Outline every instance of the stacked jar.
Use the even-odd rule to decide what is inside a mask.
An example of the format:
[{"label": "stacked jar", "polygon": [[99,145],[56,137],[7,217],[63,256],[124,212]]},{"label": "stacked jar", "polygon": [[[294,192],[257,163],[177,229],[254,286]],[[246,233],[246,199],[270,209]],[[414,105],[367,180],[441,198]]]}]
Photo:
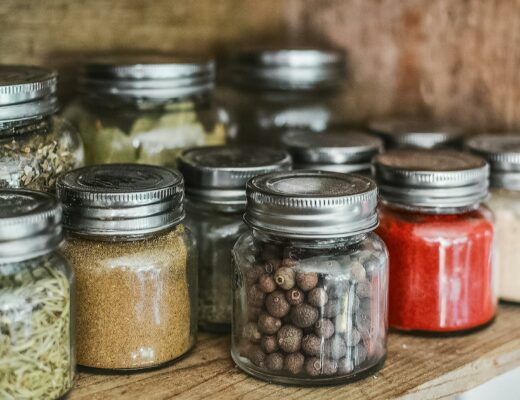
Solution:
[{"label": "stacked jar", "polygon": [[188,230],[181,223],[184,217],[183,200],[183,178],[178,172],[160,167],[131,164],[113,164],[81,168],[67,174],[58,181],[58,193],[64,207],[64,225],[67,236],[63,248],[75,272],[78,304],[77,315],[77,356],[79,364],[90,367],[112,369],[139,369],[160,366],[178,358],[191,349],[195,342],[196,326],[197,273],[192,240]]},{"label": "stacked jar", "polygon": [[57,178],[62,174],[81,165],[84,161],[83,146],[79,136],[69,123],[56,115],[58,108],[56,93],[57,83],[57,75],[54,71],[39,67],[15,65],[2,65],[0,69],[0,188],[24,188],[48,192],[54,192]]},{"label": "stacked jar", "polygon": [[388,261],[385,245],[373,231],[378,226],[376,184],[368,178],[351,174],[314,171],[296,171],[269,174],[255,177],[247,183],[247,206],[244,219],[250,229],[238,240],[233,250],[234,270],[234,293],[232,347],[232,357],[240,368],[254,376],[273,382],[286,384],[315,385],[345,382],[373,372],[383,365],[386,354],[387,314],[387,272]]},{"label": "stacked jar", "polygon": [[490,164],[491,169],[490,184],[492,188],[489,204],[496,217],[497,245],[497,254],[499,274],[499,296],[504,300],[516,302],[520,302],[520,249],[517,244],[518,236],[520,232],[520,140],[519,136],[494,134],[477,136],[467,142],[469,149],[475,153],[487,159]]},{"label": "stacked jar", "polygon": [[344,52],[333,50],[307,49],[281,49],[277,50],[250,50],[238,52],[232,56],[228,68],[226,85],[221,92],[230,112],[234,127],[233,135],[235,140],[245,144],[278,145],[280,140],[280,131],[291,128],[302,128],[314,131],[322,131],[332,125],[343,123],[344,114],[341,102],[346,75],[346,61]]},{"label": "stacked jar", "polygon": [[227,115],[213,102],[214,62],[210,60],[141,55],[133,57],[122,57],[94,58],[84,63],[81,78],[81,98],[68,108],[66,114],[78,128],[85,142],[87,162],[93,164],[127,162],[169,166],[175,166],[178,155],[187,147],[222,144],[226,141],[227,129]]},{"label": "stacked jar", "polygon": [[347,129],[341,130],[336,129],[320,133],[297,130],[289,131],[282,136],[282,142],[291,155],[294,163],[294,169],[318,170],[348,173],[353,172],[369,176],[371,172],[372,158],[383,150],[383,143],[379,138],[357,131],[352,131]]},{"label": "stacked jar", "polygon": [[75,368],[74,341],[74,293],[73,275],[67,262],[57,250],[62,240],[61,217],[61,208],[55,198],[43,193],[26,190],[0,189],[0,290],[0,375],[1,379],[0,396],[4,399],[59,399],[73,387]]},{"label": "stacked jar", "polygon": [[242,219],[246,201],[245,185],[249,179],[259,174],[290,169],[291,163],[289,155],[283,151],[259,147],[215,146],[191,149],[184,152],[179,160],[179,169],[183,173],[186,184],[186,193],[187,225],[194,233],[198,248],[199,282],[199,326],[203,329],[216,332],[225,332],[230,330],[232,312],[231,267],[231,249],[238,238],[247,228]]},{"label": "stacked jar", "polygon": [[391,150],[375,158],[375,170],[382,200],[380,208],[380,225],[377,231],[388,247],[390,259],[389,323],[391,327],[409,331],[444,332],[456,332],[467,331],[491,322],[496,312],[497,296],[494,285],[494,232],[492,212],[482,203],[488,195],[488,164],[480,157],[448,150]]}]

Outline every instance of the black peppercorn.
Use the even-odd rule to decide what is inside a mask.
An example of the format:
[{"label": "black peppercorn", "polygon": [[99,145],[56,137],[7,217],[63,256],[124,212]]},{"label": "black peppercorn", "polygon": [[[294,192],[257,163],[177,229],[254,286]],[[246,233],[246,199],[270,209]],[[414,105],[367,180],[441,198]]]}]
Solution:
[{"label": "black peppercorn", "polygon": [[280,290],[276,290],[268,295],[265,302],[265,305],[269,313],[273,316],[277,318],[281,318],[288,314],[290,310],[290,305],[286,300],[284,292]]},{"label": "black peppercorn", "polygon": [[313,334],[308,334],[303,337],[302,342],[302,351],[306,354],[310,356],[319,356],[322,351],[322,346],[323,342],[321,338]]},{"label": "black peppercorn", "polygon": [[325,375],[333,375],[337,373],[338,369],[338,365],[337,361],[328,359],[324,359],[322,363],[322,374]]},{"label": "black peppercorn", "polygon": [[251,348],[248,353],[248,357],[253,364],[259,367],[263,368],[265,365],[266,354],[262,351],[260,347],[256,345]]},{"label": "black peppercorn", "polygon": [[354,369],[354,365],[353,360],[348,357],[343,357],[345,358],[341,358],[338,362],[338,370],[339,374],[346,375],[351,373]]},{"label": "black peppercorn", "polygon": [[305,357],[300,353],[292,353],[290,354],[289,354],[285,357],[284,366],[287,371],[294,375],[298,374],[302,372],[305,360]]},{"label": "black peppercorn", "polygon": [[249,288],[247,292],[247,300],[249,305],[255,307],[259,307],[263,305],[265,298],[266,294],[261,290],[257,284],[255,284]]},{"label": "black peppercorn", "polygon": [[274,276],[275,281],[279,287],[283,289],[288,290],[294,287],[295,283],[295,272],[292,268],[286,267],[280,267],[276,272]]},{"label": "black peppercorn", "polygon": [[263,336],[261,340],[261,347],[264,352],[269,354],[270,353],[274,353],[272,352],[278,351],[279,348],[276,336],[275,335],[271,335],[269,336]]},{"label": "black peppercorn", "polygon": [[347,347],[345,341],[337,335],[329,339],[325,343],[325,354],[329,357],[333,359],[337,360],[345,356],[347,352]]},{"label": "black peppercorn", "polygon": [[277,335],[278,344],[281,350],[287,353],[293,353],[299,351],[303,334],[302,330],[292,325],[285,325],[280,328]]},{"label": "black peppercorn", "polygon": [[323,307],[328,301],[328,296],[326,291],[322,288],[313,288],[308,294],[308,303],[315,307]]},{"label": "black peppercorn", "polygon": [[286,298],[289,303],[293,306],[295,306],[299,305],[303,303],[305,297],[303,292],[300,289],[296,288],[292,288],[286,292]]},{"label": "black peppercorn", "polygon": [[265,366],[270,370],[275,371],[279,371],[283,369],[284,363],[284,356],[280,353],[279,354],[278,352],[267,355],[265,362]]},{"label": "black peppercorn", "polygon": [[356,313],[355,318],[356,327],[361,334],[365,336],[369,335],[371,331],[371,320],[369,311],[366,311],[360,308],[361,309],[358,309]]},{"label": "black peppercorn", "polygon": [[315,377],[320,375],[322,370],[322,363],[320,359],[320,358],[315,357],[311,357],[306,359],[305,364],[305,372],[310,376]]},{"label": "black peppercorn", "polygon": [[308,291],[312,289],[317,285],[318,281],[318,277],[317,273],[313,272],[301,272],[296,274],[296,283],[298,287],[304,291]]},{"label": "black peppercorn", "polygon": [[265,293],[270,293],[276,290],[277,286],[272,275],[268,274],[263,274],[258,280],[258,287]]},{"label": "black peppercorn", "polygon": [[323,309],[322,312],[324,317],[327,318],[333,318],[339,314],[341,310],[341,304],[339,300],[337,299],[330,299],[326,304]]},{"label": "black peppercorn", "polygon": [[328,319],[319,319],[314,325],[314,332],[318,337],[322,337],[326,339],[330,338],[334,333],[335,331],[334,325],[332,321]]},{"label": "black peppercorn", "polygon": [[298,267],[300,263],[299,260],[289,257],[285,257],[282,261],[282,267],[285,267],[294,268]]},{"label": "black peppercorn", "polygon": [[281,259],[277,258],[267,258],[264,264],[264,272],[268,274],[273,274],[281,265]]},{"label": "black peppercorn", "polygon": [[300,328],[307,328],[311,326],[316,322],[319,317],[319,313],[317,309],[308,304],[303,304],[299,305],[292,308],[290,315],[291,320],[294,325]]},{"label": "black peppercorn", "polygon": [[255,265],[246,271],[246,282],[248,286],[250,286],[256,283],[259,277],[264,273],[264,267],[259,265]]},{"label": "black peppercorn", "polygon": [[350,331],[343,335],[343,337],[345,341],[348,346],[354,346],[359,343],[361,339],[361,335],[359,331],[354,328]]},{"label": "black peppercorn", "polygon": [[258,327],[260,331],[265,334],[271,335],[276,333],[280,328],[282,324],[281,320],[270,315],[264,312],[260,314],[258,321]]},{"label": "black peppercorn", "polygon": [[250,322],[246,323],[242,331],[242,336],[243,338],[248,340],[253,343],[257,343],[260,342],[262,336],[260,331],[259,330],[257,325],[253,322]]}]

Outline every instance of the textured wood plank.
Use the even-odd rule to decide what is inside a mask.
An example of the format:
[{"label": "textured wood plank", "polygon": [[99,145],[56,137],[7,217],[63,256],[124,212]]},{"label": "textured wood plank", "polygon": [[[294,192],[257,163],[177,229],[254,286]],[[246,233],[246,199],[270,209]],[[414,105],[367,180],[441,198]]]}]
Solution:
[{"label": "textured wood plank", "polygon": [[495,323],[482,331],[463,336],[439,338],[435,337],[421,337],[392,333],[389,339],[389,351],[386,366],[374,376],[348,385],[319,388],[300,388],[269,384],[249,377],[235,367],[229,356],[229,336],[201,334],[196,348],[189,356],[170,367],[154,371],[129,375],[101,375],[88,372],[81,372],[76,386],[69,399],[168,399],[172,398],[193,399],[211,398],[216,399],[277,399],[298,400],[340,398],[359,399],[382,399],[402,397],[408,399],[430,399],[450,396],[476,386],[499,374],[520,366],[520,307],[502,305]]}]

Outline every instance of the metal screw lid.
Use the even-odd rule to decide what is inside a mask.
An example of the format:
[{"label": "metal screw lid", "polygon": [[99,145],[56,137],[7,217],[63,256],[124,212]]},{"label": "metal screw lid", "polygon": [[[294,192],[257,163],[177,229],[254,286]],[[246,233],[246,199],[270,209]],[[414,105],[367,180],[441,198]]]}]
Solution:
[{"label": "metal screw lid", "polygon": [[242,146],[209,146],[190,149],[184,151],[178,161],[178,166],[185,179],[186,195],[190,200],[216,204],[245,206],[246,200],[246,184],[248,180],[258,175],[278,171],[289,170],[291,166],[291,157],[284,151],[269,148]]},{"label": "metal screw lid", "polygon": [[346,130],[342,131],[328,131],[324,133],[320,133],[308,131],[289,131],[282,136],[282,142],[287,148],[293,159],[296,169],[310,169],[334,171],[343,173],[370,170],[372,158],[383,150],[383,143],[381,139],[358,131]]},{"label": "metal screw lid", "polygon": [[56,94],[57,86],[57,72],[41,67],[21,65],[0,65],[0,123],[27,119],[51,114],[57,111],[58,105]]},{"label": "metal screw lid", "polygon": [[64,228],[77,234],[108,236],[140,235],[164,230],[177,224],[184,218],[183,198],[184,196],[183,179],[179,172],[162,167],[132,164],[109,164],[80,168],[66,174],[58,180],[57,187],[58,196],[63,203],[64,213]]},{"label": "metal screw lid", "polygon": [[400,150],[393,150],[377,156],[374,160],[375,176],[383,199],[390,202],[404,205],[437,208],[463,207],[477,204],[486,198],[488,193],[488,185],[489,167],[484,159],[470,154],[447,150],[404,149]]},{"label": "metal screw lid", "polygon": [[346,78],[346,58],[344,52],[337,50],[313,49],[277,49],[275,50],[249,50],[237,52],[232,58],[230,68],[231,80],[237,84],[247,86],[270,89],[291,90],[328,89],[335,87]]},{"label": "metal screw lid", "polygon": [[56,198],[45,193],[22,189],[0,189],[0,264],[8,262],[19,261],[36,257],[48,253],[56,248],[62,240],[62,231],[61,226],[62,210]]},{"label": "metal screw lid", "polygon": [[249,226],[267,233],[289,238],[330,238],[351,236],[374,230],[379,225],[376,211],[377,203],[377,190],[375,182],[368,178],[358,175],[319,171],[295,171],[293,172],[281,172],[258,176],[250,180],[247,185],[247,206],[244,220]]},{"label": "metal screw lid", "polygon": [[190,57],[179,57],[160,55],[119,55],[93,58],[83,63],[81,74],[81,87],[84,92],[93,91],[99,93],[125,97],[164,99],[173,98],[180,98],[213,90],[215,75],[215,65],[214,60]]},{"label": "metal screw lid", "polygon": [[490,165],[491,169],[490,182],[493,187],[505,188],[513,190],[520,190],[520,137],[516,135],[507,134],[482,134],[468,140],[466,144],[470,151],[486,159]]}]

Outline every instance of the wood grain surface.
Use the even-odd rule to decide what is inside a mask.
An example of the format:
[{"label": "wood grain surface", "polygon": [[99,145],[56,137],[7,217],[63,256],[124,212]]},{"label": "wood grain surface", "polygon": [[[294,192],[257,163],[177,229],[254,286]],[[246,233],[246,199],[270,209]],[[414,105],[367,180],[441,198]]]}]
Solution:
[{"label": "wood grain surface", "polygon": [[142,399],[152,400],[177,398],[182,399],[276,399],[297,400],[347,398],[351,400],[400,398],[411,399],[435,399],[449,397],[478,385],[497,375],[520,366],[520,307],[512,305],[502,305],[495,323],[480,331],[468,335],[452,337],[419,337],[395,333],[390,333],[388,357],[385,367],[373,377],[347,385],[318,388],[287,387],[256,380],[241,372],[232,362],[229,355],[229,335],[200,334],[197,346],[187,357],[170,367],[154,371],[129,375],[105,375],[81,371],[76,386],[70,396],[70,400],[123,399],[127,400]]}]

